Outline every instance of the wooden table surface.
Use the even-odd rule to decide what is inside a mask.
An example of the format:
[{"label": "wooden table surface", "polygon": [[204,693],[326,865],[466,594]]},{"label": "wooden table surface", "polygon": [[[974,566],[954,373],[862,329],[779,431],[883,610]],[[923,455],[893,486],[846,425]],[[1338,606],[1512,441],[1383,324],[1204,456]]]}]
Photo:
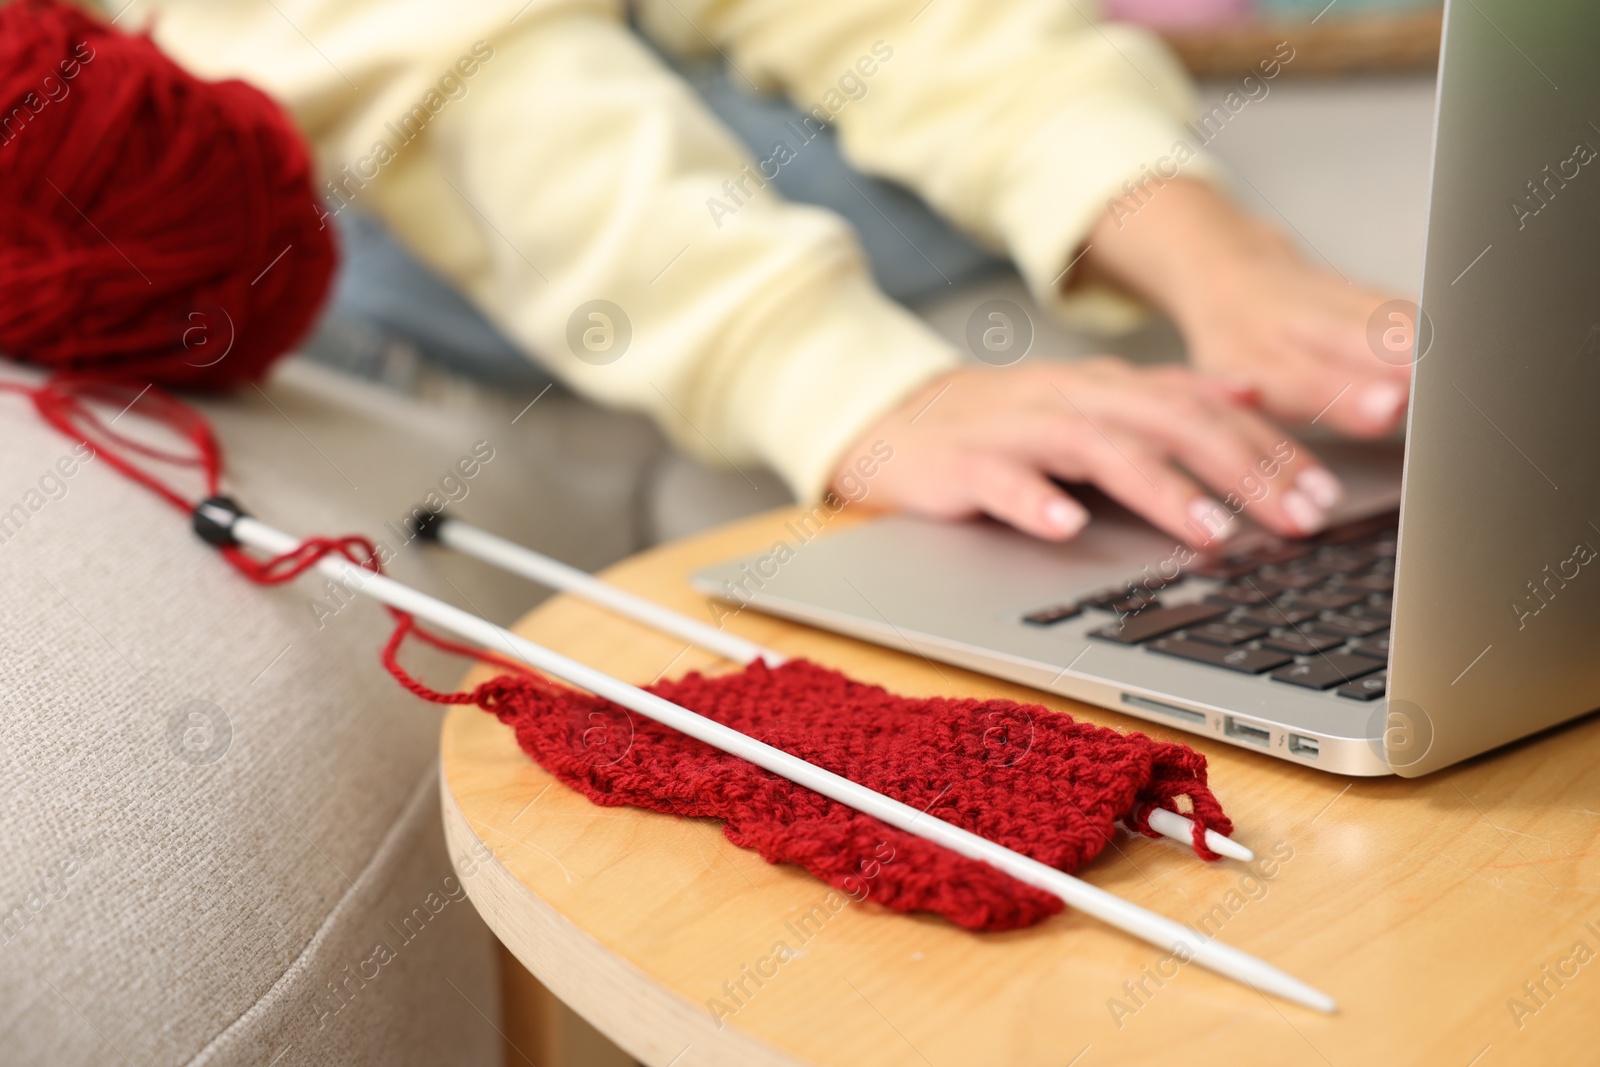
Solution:
[{"label": "wooden table surface", "polygon": [[[561,998],[644,1064],[685,1067],[731,1064],[989,1065],[1226,1064],[1491,1065],[1600,1063],[1600,719],[1592,718],[1421,780],[1341,779],[1154,724],[746,611],[726,624],[753,639],[909,695],[1004,696],[1193,745],[1210,759],[1212,785],[1247,843],[1273,864],[1203,863],[1172,842],[1123,837],[1079,876],[1178,920],[1200,925],[1335,995],[1342,1009],[1331,1018],[1260,995],[1071,911],[1019,933],[972,935],[938,919],[895,915],[868,902],[843,906],[800,946],[787,925],[825,901],[831,890],[794,867],[775,867],[727,842],[716,822],[597,807],[560,785],[521,753],[509,729],[475,708],[453,708],[444,724],[442,801],[451,854],[474,904],[514,954]],[[519,622],[519,633],[638,684],[696,669],[728,669],[712,656],[563,596],[548,602]],[[640,555],[606,572],[611,581],[705,619],[709,603],[686,582],[699,566],[771,547],[788,510],[758,517]],[[779,940],[800,951],[781,965],[766,963]],[[742,980],[749,996],[732,1001],[724,985]],[[713,999],[736,1011],[714,1022]]]}]

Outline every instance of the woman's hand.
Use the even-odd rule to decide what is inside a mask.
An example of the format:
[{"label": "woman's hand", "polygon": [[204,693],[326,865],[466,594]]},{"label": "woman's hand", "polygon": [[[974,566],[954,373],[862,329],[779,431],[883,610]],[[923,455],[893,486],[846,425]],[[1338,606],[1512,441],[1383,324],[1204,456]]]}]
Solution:
[{"label": "woman's hand", "polygon": [[1248,216],[1218,192],[1201,183],[1180,178],[1152,189],[1139,211],[1103,215],[1090,236],[1085,262],[1093,273],[1148,300],[1171,317],[1184,335],[1194,367],[1237,388],[1252,390],[1267,413],[1292,424],[1316,420],[1352,437],[1374,437],[1393,431],[1403,416],[1409,390],[1410,367],[1403,352],[1377,356],[1368,337],[1368,321],[1391,296],[1347,282],[1331,270],[1308,261],[1284,235]]},{"label": "woman's hand", "polygon": [[1280,535],[1299,536],[1317,531],[1343,492],[1336,478],[1305,449],[1258,415],[1230,401],[1226,390],[1181,367],[1138,368],[1109,356],[1076,362],[959,370],[934,381],[869,428],[837,468],[832,488],[842,496],[869,500],[872,506],[943,518],[961,518],[986,513],[1040,538],[1061,541],[1075,536],[1089,520],[1087,511],[1051,480],[1092,483],[1172,535],[1199,548],[1226,540],[1241,509]]}]

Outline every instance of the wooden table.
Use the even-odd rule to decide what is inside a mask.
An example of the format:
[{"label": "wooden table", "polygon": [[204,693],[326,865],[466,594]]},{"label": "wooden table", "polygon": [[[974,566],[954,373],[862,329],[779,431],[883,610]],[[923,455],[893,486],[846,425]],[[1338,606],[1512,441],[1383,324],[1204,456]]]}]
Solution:
[{"label": "wooden table", "polygon": [[[934,918],[897,916],[867,903],[842,908],[761,986],[719,1028],[708,1005],[791,936],[785,925],[825,900],[830,890],[795,868],[773,866],[725,841],[716,822],[592,806],[523,756],[508,729],[475,708],[454,708],[443,727],[443,811],[449,846],[471,899],[507,947],[558,996],[643,1063],[676,1067],[764,1064],[961,1065],[1248,1064],[1471,1065],[1600,1062],[1600,723],[1595,717],[1423,780],[1340,779],[1160,726],[745,611],[727,625],[753,639],[909,695],[1001,695],[1191,744],[1208,755],[1215,790],[1258,855],[1278,857],[1269,872],[1230,862],[1206,865],[1170,842],[1125,837],[1082,874],[1096,884],[1184,922],[1200,924],[1335,995],[1343,1008],[1330,1018],[1255,993],[1070,911],[1024,932],[975,936]],[[518,632],[638,684],[696,669],[727,669],[709,655],[562,596],[524,617]],[[614,582],[704,619],[708,602],[685,581],[701,565],[770,547],[788,511],[758,517],[632,558],[607,572]]]}]

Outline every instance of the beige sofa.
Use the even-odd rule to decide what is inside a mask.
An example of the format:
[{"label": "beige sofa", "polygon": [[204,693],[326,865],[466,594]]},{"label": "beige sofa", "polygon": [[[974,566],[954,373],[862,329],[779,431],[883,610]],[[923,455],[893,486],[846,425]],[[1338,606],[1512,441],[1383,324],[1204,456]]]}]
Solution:
[{"label": "beige sofa", "polygon": [[[246,583],[190,532],[185,518],[99,461],[70,462],[71,444],[35,418],[23,400],[0,398],[5,447],[0,464],[0,850],[0,1061],[10,1064],[499,1064],[499,990],[493,945],[445,856],[438,816],[436,753],[439,711],[396,687],[377,661],[389,622],[374,604],[341,602],[312,578],[272,589]],[[515,619],[544,593],[476,563],[400,541],[400,520],[430,489],[455,498],[458,513],[583,566],[596,567],[639,547],[648,485],[665,458],[659,436],[641,421],[600,411],[553,390],[513,422],[526,397],[470,393],[422,402],[291,361],[263,389],[204,404],[226,443],[234,494],[256,513],[293,532],[368,531],[390,540],[397,576],[500,621]],[[417,668],[448,688],[465,669],[458,660],[412,651]],[[465,479],[456,464],[475,450],[493,457]]]}]

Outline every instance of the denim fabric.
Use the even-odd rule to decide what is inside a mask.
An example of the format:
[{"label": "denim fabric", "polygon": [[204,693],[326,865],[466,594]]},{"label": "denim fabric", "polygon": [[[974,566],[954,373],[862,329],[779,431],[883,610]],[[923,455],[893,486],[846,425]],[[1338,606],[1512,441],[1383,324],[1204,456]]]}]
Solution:
[{"label": "denim fabric", "polygon": [[536,390],[551,380],[548,373],[531,361],[474,306],[397,243],[380,223],[348,209],[335,217],[343,258],[328,311],[304,349],[310,358],[355,376],[409,392],[420,364],[431,363],[493,387]]}]

